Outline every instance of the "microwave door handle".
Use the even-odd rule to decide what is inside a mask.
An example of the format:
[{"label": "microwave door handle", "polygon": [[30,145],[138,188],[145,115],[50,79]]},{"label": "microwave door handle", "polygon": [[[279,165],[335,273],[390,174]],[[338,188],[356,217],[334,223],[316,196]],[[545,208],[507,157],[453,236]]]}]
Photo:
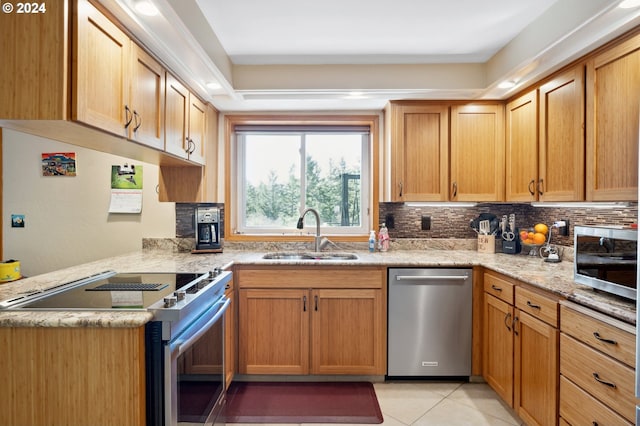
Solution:
[{"label": "microwave door handle", "polygon": [[[206,313],[192,324],[189,327],[175,342],[170,345],[170,350],[172,357],[177,357],[181,355],[196,341],[209,330],[211,326],[223,316],[230,303],[229,299],[225,298],[224,302],[220,301],[212,306]],[[219,310],[216,309],[219,304],[224,304]],[[211,313],[215,312],[215,313],[211,318]]]}]

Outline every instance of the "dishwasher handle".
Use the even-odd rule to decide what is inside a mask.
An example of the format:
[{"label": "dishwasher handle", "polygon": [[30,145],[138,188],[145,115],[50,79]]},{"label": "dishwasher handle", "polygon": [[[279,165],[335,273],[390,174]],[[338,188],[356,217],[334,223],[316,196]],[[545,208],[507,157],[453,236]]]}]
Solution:
[{"label": "dishwasher handle", "polygon": [[398,275],[396,277],[396,281],[440,281],[444,280],[449,281],[463,281],[468,279],[470,277],[467,275],[463,275],[455,276],[445,275],[423,276],[416,276]]}]

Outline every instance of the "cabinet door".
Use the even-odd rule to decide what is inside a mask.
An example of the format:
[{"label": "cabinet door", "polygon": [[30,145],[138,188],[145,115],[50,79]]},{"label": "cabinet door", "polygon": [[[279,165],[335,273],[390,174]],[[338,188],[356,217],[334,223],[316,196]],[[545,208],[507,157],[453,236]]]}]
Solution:
[{"label": "cabinet door", "polygon": [[505,178],[504,155],[504,106],[497,104],[481,105],[466,105],[452,107],[451,118],[451,200],[456,201],[504,201]]},{"label": "cabinet door", "polygon": [[639,124],[640,108],[640,34],[623,43],[605,51],[587,62],[587,105],[586,198],[590,201],[602,201],[637,200]]},{"label": "cabinet door", "polygon": [[392,181],[392,201],[448,201],[448,158],[449,152],[448,107],[440,105],[394,105],[392,107],[392,156],[393,160]]},{"label": "cabinet door", "polygon": [[286,290],[241,289],[239,303],[239,362],[238,371],[242,374],[309,374],[309,292],[305,290],[290,289]]},{"label": "cabinet door", "polygon": [[137,45],[132,43],[132,65],[131,106],[133,117],[133,121],[129,127],[129,138],[158,149],[164,149],[164,109],[165,87],[165,70],[157,61]]},{"label": "cabinet door", "polygon": [[121,136],[127,136],[127,123],[132,124],[132,112],[128,104],[130,83],[129,81],[130,39],[116,26],[87,1],[79,1],[77,9],[78,19],[75,27],[73,56],[75,68],[72,113],[73,119]]},{"label": "cabinet door", "polygon": [[189,120],[188,143],[188,158],[193,161],[204,165],[205,160],[206,121],[207,110],[206,109],[206,105],[193,95],[190,95],[189,108]]},{"label": "cabinet door", "polygon": [[560,75],[540,87],[539,92],[540,101],[539,116],[540,120],[539,143],[539,201],[579,201],[584,200],[584,153],[585,149],[584,126],[584,66],[580,65]]},{"label": "cabinet door", "polygon": [[188,154],[187,149],[188,124],[190,107],[189,90],[176,79],[167,72],[166,78],[165,113],[165,151],[183,158],[187,158]]},{"label": "cabinet door", "polygon": [[509,406],[513,407],[513,353],[514,348],[513,335],[513,306],[502,301],[495,297],[485,293],[484,298],[484,326],[483,365],[483,376],[487,382]]},{"label": "cabinet door", "polygon": [[312,361],[311,374],[341,374],[384,375],[386,370],[385,351],[385,335],[383,327],[383,307],[381,290],[367,289],[326,289],[312,291],[312,338],[311,347]]},{"label": "cabinet door", "polygon": [[532,91],[508,103],[506,109],[506,201],[533,201],[537,200],[538,168],[538,135],[537,118],[538,114],[537,99],[537,90]]},{"label": "cabinet door", "polygon": [[557,329],[545,323],[522,311],[516,310],[517,321],[514,328],[515,340],[515,355],[514,408],[519,416],[529,425],[555,425],[557,417],[558,385],[559,376],[558,361],[559,356],[558,341],[559,337]]}]

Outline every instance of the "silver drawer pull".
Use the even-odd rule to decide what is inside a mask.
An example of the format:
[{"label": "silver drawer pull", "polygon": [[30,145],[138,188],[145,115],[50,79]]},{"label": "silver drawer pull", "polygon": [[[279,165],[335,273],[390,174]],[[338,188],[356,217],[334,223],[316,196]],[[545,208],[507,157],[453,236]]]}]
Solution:
[{"label": "silver drawer pull", "polygon": [[599,377],[598,373],[594,372],[593,375],[594,379],[598,382],[612,388],[616,388],[617,387],[615,384],[615,383],[608,382],[601,379]]},{"label": "silver drawer pull", "polygon": [[602,338],[599,334],[598,332],[594,332],[593,334],[596,339],[604,343],[610,344],[613,345],[617,345],[617,341],[610,339]]}]

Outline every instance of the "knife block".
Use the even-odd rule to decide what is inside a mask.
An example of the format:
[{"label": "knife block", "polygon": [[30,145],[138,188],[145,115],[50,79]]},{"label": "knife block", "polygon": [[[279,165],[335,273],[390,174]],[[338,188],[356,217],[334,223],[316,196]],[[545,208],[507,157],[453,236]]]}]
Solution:
[{"label": "knife block", "polygon": [[495,253],[495,235],[478,235],[478,242],[477,249],[479,253],[488,253],[490,254]]},{"label": "knife block", "polygon": [[508,241],[504,240],[502,242],[502,249],[503,253],[508,254],[516,254],[520,253],[521,249],[521,245],[519,239],[517,238],[512,241]]}]

